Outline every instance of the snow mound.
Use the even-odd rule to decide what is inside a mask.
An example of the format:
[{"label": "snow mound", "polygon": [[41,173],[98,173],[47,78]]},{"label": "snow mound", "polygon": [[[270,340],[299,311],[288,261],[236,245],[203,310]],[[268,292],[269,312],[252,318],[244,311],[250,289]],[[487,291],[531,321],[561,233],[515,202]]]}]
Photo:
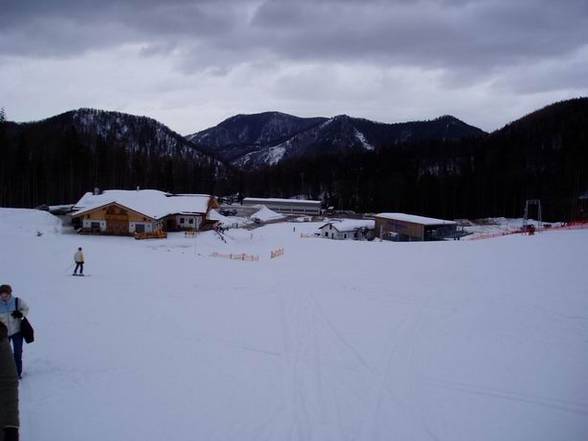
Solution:
[{"label": "snow mound", "polygon": [[207,219],[213,221],[217,221],[221,223],[222,225],[229,224],[230,222],[229,218],[225,216],[220,214],[217,210],[213,209],[211,209],[207,215]]},{"label": "snow mound", "polygon": [[254,220],[256,219],[262,222],[272,221],[273,220],[277,220],[285,218],[285,216],[281,214],[275,212],[269,209],[264,205],[260,210],[249,217]]},{"label": "snow mound", "polygon": [[43,211],[31,209],[0,208],[0,229],[3,231],[18,234],[34,234],[38,235],[47,234],[60,234],[62,231],[62,223],[60,219],[50,213]]},{"label": "snow mound", "polygon": [[251,223],[250,219],[240,217],[236,217],[230,216],[232,217],[225,216],[221,214],[215,209],[211,209],[208,214],[207,217],[208,220],[217,221],[223,226],[226,227],[237,228]]}]

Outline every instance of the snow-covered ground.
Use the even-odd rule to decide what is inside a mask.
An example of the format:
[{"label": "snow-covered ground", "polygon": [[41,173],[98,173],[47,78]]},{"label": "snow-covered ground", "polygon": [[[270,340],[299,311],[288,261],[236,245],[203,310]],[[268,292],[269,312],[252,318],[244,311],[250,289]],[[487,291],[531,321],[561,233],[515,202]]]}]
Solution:
[{"label": "snow-covered ground", "polygon": [[[513,235],[490,240],[410,243],[337,241],[299,237],[316,230],[316,223],[274,224],[251,231],[229,230],[226,245],[211,231],[192,239],[174,233],[166,240],[137,241],[130,238],[63,235],[53,217],[36,211],[0,209],[1,283],[9,283],[29,303],[38,341],[25,347],[23,380],[21,386],[22,439],[38,441],[225,440],[355,440],[540,441],[588,439],[588,291],[585,277],[588,230],[548,232],[530,236]],[[71,277],[73,252],[80,245],[86,252],[88,278]],[[257,263],[209,257],[212,252],[259,255]],[[284,247],[285,255],[270,260],[270,250]]]},{"label": "snow-covered ground", "polygon": [[[471,222],[463,228],[465,232],[470,234],[463,239],[468,240],[475,239],[492,235],[509,234],[520,231],[523,226],[523,218],[510,218],[499,217],[493,218],[481,219],[475,222]],[[560,221],[555,223],[542,222],[532,219],[528,219],[527,225],[533,225],[537,228],[542,227],[552,227],[561,225]]]}]

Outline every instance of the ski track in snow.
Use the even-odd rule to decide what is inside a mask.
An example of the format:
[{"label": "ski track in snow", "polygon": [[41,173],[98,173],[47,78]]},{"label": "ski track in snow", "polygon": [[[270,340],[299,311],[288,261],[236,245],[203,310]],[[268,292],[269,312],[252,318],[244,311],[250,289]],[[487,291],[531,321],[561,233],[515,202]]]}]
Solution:
[{"label": "ski track in snow", "polygon": [[[379,426],[384,406],[392,407],[389,410],[422,421],[421,426],[416,428],[415,439],[438,439],[424,422],[417,404],[410,402],[414,381],[411,373],[414,369],[414,348],[411,343],[404,347],[398,341],[410,341],[410,335],[416,336],[421,318],[408,319],[396,326],[391,326],[390,343],[384,372],[379,372],[367,362],[361,352],[346,339],[343,334],[330,320],[310,290],[302,292],[283,293],[281,297],[285,361],[285,377],[290,379],[286,387],[293,424],[288,439],[297,440],[311,440],[330,439],[334,440],[359,439],[382,440],[388,439],[390,434],[382,431]],[[361,419],[357,433],[349,435],[342,425],[340,408],[344,403],[352,401],[353,397],[339,395],[333,391],[325,398],[324,369],[321,361],[326,355],[320,344],[320,336],[330,335],[335,344],[330,346],[349,353],[355,360],[357,370],[361,373],[362,386],[369,394],[365,414]],[[335,413],[338,427],[324,427],[328,422],[325,416]],[[391,376],[392,366],[402,366],[401,375],[397,369]],[[312,430],[317,427],[325,428],[326,432],[316,433]],[[329,403],[337,409],[328,409]],[[393,404],[387,404],[386,400],[391,400]],[[324,332],[319,335],[321,327]]]}]

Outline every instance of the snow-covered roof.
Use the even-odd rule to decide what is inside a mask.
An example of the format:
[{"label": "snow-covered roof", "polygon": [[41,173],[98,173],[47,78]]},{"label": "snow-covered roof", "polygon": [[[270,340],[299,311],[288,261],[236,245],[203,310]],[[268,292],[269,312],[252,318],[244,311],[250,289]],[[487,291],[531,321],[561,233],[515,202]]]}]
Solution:
[{"label": "snow-covered roof", "polygon": [[62,204],[60,205],[52,205],[48,206],[49,211],[56,210],[60,210],[71,209],[75,206],[72,204]]},{"label": "snow-covered roof", "polygon": [[376,217],[407,222],[424,225],[453,225],[457,222],[451,221],[438,219],[413,215],[402,213],[378,213]]},{"label": "snow-covered roof", "polygon": [[229,225],[235,222],[231,222],[229,218],[225,216],[220,214],[217,210],[213,209],[210,209],[207,215],[207,220],[219,222],[223,225]]},{"label": "snow-covered roof", "polygon": [[227,226],[231,227],[236,226],[241,226],[251,224],[251,220],[245,217],[239,217],[233,216],[229,217],[221,214],[215,209],[210,209],[207,215],[207,220],[218,222],[223,226]]},{"label": "snow-covered roof", "polygon": [[364,228],[371,229],[375,228],[375,220],[349,219],[344,219],[342,220],[333,220],[323,225],[318,229],[321,229],[329,225],[333,225],[336,230],[340,232],[352,232],[356,230]]},{"label": "snow-covered roof", "polygon": [[173,195],[157,190],[106,190],[102,194],[96,195],[88,191],[74,206],[80,210],[73,215],[76,216],[88,212],[97,208],[114,202],[155,219],[159,219],[171,214],[183,214],[206,213],[210,197],[209,195]]},{"label": "snow-covered roof", "polygon": [[258,219],[263,222],[268,222],[266,221],[281,219],[285,217],[284,215],[275,212],[271,210],[264,206],[262,206],[262,208],[252,215],[249,217],[252,219]]},{"label": "snow-covered roof", "polygon": [[208,209],[210,199],[210,195],[196,194],[188,194],[184,195],[170,195],[166,197],[168,206],[170,210],[169,214],[177,213],[181,214],[200,213],[206,213]]},{"label": "snow-covered roof", "polygon": [[281,203],[294,203],[299,204],[316,206],[321,204],[321,201],[313,200],[288,199],[280,198],[252,198],[248,197],[243,199],[243,202],[254,204]]}]

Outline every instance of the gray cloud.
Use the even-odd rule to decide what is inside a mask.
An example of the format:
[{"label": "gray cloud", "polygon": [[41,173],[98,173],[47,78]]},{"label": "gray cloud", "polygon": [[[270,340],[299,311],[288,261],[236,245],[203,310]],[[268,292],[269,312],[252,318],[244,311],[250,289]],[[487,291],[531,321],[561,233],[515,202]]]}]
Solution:
[{"label": "gray cloud", "polygon": [[482,69],[568,53],[588,43],[588,1],[572,0],[560,3],[549,0],[424,0],[415,2],[406,0],[383,1],[379,0],[269,0],[262,2],[243,0],[194,1],[188,0],[136,0],[118,1],[33,0],[24,2],[10,1],[0,17],[0,34],[4,37],[0,49],[3,53],[44,55],[75,54],[88,49],[135,43],[182,46],[190,55],[203,49],[224,51],[228,65],[237,51],[253,58],[266,54],[283,59],[361,61],[379,63],[399,63],[423,66],[478,66]]},{"label": "gray cloud", "polygon": [[588,42],[588,2],[566,2],[565,5],[544,0],[522,0],[517,2],[494,0],[464,2],[439,1],[403,2],[372,2],[368,8],[365,2],[338,2],[334,1],[302,2],[268,1],[259,10],[253,23],[263,34],[272,29],[274,35],[266,43],[274,52],[302,58],[327,58],[337,60],[357,59],[425,66],[458,68],[462,66],[478,66],[482,69],[517,62],[523,62],[548,56],[555,56],[575,50]]},{"label": "gray cloud", "polygon": [[245,3],[238,1],[212,1],[171,0],[163,2],[152,0],[127,0],[123,2],[115,0],[106,0],[98,2],[89,0],[74,0],[30,1],[20,2],[9,0],[7,6],[0,15],[0,53],[7,55],[62,56],[76,55],[88,50],[119,46],[138,43],[175,45],[193,39],[206,39],[215,35],[228,35],[239,18],[238,12]]},{"label": "gray cloud", "polygon": [[[490,97],[519,97],[527,103],[547,103],[553,96],[572,96],[588,91],[588,0],[515,0],[107,0],[0,0],[0,77],[20,90],[30,81],[39,81],[38,70],[47,70],[43,82],[62,85],[60,75],[83,72],[84,78],[69,79],[83,91],[70,90],[71,96],[91,96],[96,101],[79,103],[86,106],[107,104],[137,109],[142,101],[154,107],[153,90],[167,89],[167,102],[157,102],[158,108],[194,108],[189,104],[180,105],[182,99],[195,99],[212,107],[210,115],[272,109],[311,114],[320,106],[321,114],[352,113],[361,108],[366,116],[390,122],[392,114],[377,99],[391,99],[412,117],[428,108],[451,114],[450,104],[463,103],[455,112],[476,107],[465,105],[468,99],[491,108]],[[142,68],[140,86],[121,78],[122,59],[126,75],[137,75]],[[117,92],[112,99],[101,99],[110,83]],[[16,71],[8,66],[19,65],[18,80],[11,77]],[[486,130],[497,121],[481,122]],[[98,83],[103,89],[92,92]]]}]

